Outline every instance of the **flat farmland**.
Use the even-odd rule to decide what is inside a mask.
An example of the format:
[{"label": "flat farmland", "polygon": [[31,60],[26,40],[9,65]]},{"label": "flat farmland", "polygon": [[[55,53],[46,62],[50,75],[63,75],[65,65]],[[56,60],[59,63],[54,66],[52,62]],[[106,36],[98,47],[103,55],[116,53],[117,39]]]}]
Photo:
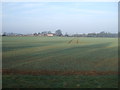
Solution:
[{"label": "flat farmland", "polygon": [[60,87],[69,87],[73,88],[96,87],[102,88],[103,87],[117,87],[118,81],[117,82],[118,64],[118,39],[116,38],[100,38],[70,37],[38,37],[40,36],[32,37],[25,36],[23,37],[3,37],[2,40],[2,55],[3,83],[3,87],[44,87],[42,88],[53,87],[57,88]]}]

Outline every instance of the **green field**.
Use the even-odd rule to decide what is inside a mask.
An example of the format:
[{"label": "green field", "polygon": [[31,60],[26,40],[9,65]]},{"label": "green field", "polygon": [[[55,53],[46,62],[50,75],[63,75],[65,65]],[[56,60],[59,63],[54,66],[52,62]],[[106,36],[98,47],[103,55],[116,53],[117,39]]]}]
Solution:
[{"label": "green field", "polygon": [[[10,87],[44,87],[42,88],[51,87],[57,88],[60,87],[65,87],[78,88],[76,87],[83,88],[96,87],[100,88],[105,87],[118,87],[117,74],[115,74],[118,70],[118,39],[116,38],[96,38],[69,37],[41,37],[37,36],[39,37],[3,37],[2,40],[2,55],[3,61],[2,59],[3,67],[3,88]],[[100,74],[96,74],[96,72],[99,73],[100,71]],[[103,72],[105,73],[106,71],[106,74],[102,74]],[[84,74],[80,73],[83,72]],[[9,72],[11,71],[12,73]],[[66,73],[69,72],[68,74]],[[76,72],[81,72],[79,73]]]}]

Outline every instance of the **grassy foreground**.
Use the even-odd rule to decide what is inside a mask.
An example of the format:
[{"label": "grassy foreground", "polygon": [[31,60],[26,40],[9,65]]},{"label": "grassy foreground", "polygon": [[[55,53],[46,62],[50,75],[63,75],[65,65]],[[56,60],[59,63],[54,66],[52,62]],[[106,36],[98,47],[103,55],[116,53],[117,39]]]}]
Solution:
[{"label": "grassy foreground", "polygon": [[[90,71],[105,72],[117,72],[118,68],[118,42],[117,38],[91,38],[59,37],[3,37],[3,42],[2,40],[3,48],[2,46],[3,66],[3,70],[8,70],[35,71],[45,71],[43,70],[52,71],[66,71],[64,72],[71,71],[81,71],[86,72]],[[117,74],[105,75],[74,75],[74,72],[73,75],[29,75],[31,74],[25,75],[20,73],[16,73],[8,74],[5,72],[3,72],[3,86],[4,88],[9,87],[44,87],[42,88],[51,87],[80,87],[78,88],[87,87],[96,87],[100,88],[105,87],[117,87],[118,82],[117,81]]]},{"label": "grassy foreground", "polygon": [[10,87],[15,88],[17,87],[22,88],[26,88],[24,87],[31,88],[117,88],[118,86],[118,82],[117,84],[118,78],[116,75],[108,75],[100,76],[102,75],[96,76],[90,76],[76,75],[64,76],[48,75],[50,76],[46,75],[33,76],[31,75],[7,75],[3,76],[3,87],[12,88]]}]

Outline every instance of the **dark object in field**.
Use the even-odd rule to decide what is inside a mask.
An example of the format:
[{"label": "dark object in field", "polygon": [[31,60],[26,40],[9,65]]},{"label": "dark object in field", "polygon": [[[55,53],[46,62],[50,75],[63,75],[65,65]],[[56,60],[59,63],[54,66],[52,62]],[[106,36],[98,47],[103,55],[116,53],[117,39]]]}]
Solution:
[{"label": "dark object in field", "polygon": [[79,42],[77,38],[77,40],[77,45]]},{"label": "dark object in field", "polygon": [[72,43],[73,39],[69,41],[68,44]]},{"label": "dark object in field", "polygon": [[67,43],[71,43],[73,41],[71,40]]}]

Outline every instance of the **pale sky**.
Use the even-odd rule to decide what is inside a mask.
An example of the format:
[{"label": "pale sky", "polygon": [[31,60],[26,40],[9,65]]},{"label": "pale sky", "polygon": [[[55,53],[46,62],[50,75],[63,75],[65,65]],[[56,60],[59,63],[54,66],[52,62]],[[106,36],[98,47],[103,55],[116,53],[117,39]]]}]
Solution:
[{"label": "pale sky", "polygon": [[58,29],[61,29],[65,34],[66,32],[69,34],[81,33],[98,32],[104,31],[108,32],[117,33],[118,31],[118,3],[116,2],[5,2],[2,5],[2,22],[2,28],[3,32],[25,33],[30,33],[46,31],[50,31],[54,32]]}]

